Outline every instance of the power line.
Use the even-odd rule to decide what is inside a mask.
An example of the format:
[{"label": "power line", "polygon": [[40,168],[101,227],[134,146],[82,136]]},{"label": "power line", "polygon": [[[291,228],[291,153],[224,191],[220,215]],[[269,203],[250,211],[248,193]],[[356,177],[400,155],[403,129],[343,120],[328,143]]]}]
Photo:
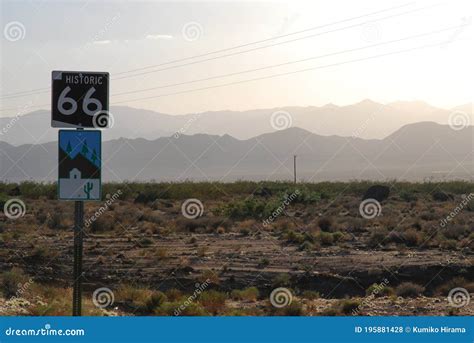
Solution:
[{"label": "power line", "polygon": [[434,44],[429,44],[407,49],[400,50],[392,52],[381,54],[371,56],[352,60],[315,67],[307,68],[295,71],[269,75],[270,76],[261,77],[250,79],[233,82],[217,85],[204,87],[188,90],[164,94],[153,96],[145,97],[115,102],[117,104],[129,102],[152,99],[174,95],[189,93],[198,91],[211,89],[240,84],[250,82],[278,77],[283,76],[290,75],[303,72],[316,70],[358,62],[402,53],[407,52],[424,49],[430,47],[438,46],[443,43],[436,43]]},{"label": "power line", "polygon": [[405,37],[398,39],[381,42],[356,48],[343,50],[326,54],[281,63],[242,71],[224,74],[198,79],[176,83],[169,84],[136,90],[112,94],[112,96],[118,96],[149,91],[159,89],[183,85],[226,77],[264,70],[283,66],[307,61],[327,57],[345,53],[358,51],[375,47],[390,44],[401,42],[407,40],[424,37],[460,28],[466,26],[467,24],[454,26],[424,33]]},{"label": "power line", "polygon": [[[437,43],[433,44],[429,44],[407,49],[399,50],[387,53],[356,59],[330,64],[314,67],[288,72],[269,75],[267,76],[238,81],[226,83],[218,85],[210,86],[187,90],[158,95],[139,98],[124,100],[125,101],[114,102],[118,104],[143,100],[153,99],[175,95],[190,93],[205,90],[219,88],[234,85],[279,77],[310,71],[322,69],[358,62],[384,57],[417,50],[425,49],[431,47],[439,46],[444,43]],[[31,107],[32,108],[45,107],[50,106],[50,104],[44,104]],[[11,108],[7,109],[0,109],[0,111],[12,110],[16,110],[16,108]]]},{"label": "power line", "polygon": [[116,75],[124,74],[125,73],[139,71],[166,65],[184,61],[196,58],[203,57],[214,54],[228,51],[240,48],[273,40],[290,36],[326,27],[350,21],[363,18],[369,16],[390,11],[408,6],[413,4],[416,2],[411,2],[398,6],[396,6],[354,17],[348,18],[343,20],[325,24],[302,30],[297,31],[290,33],[269,38],[255,41],[227,48],[215,50],[210,52],[179,59],[177,59],[162,63],[134,69],[124,72],[116,73]]},{"label": "power line", "polygon": [[[311,38],[325,34],[344,30],[355,27],[364,25],[368,23],[379,21],[420,11],[440,5],[438,3],[433,5],[427,6],[404,12],[352,25],[341,28],[303,37],[273,44],[262,47],[255,48],[215,57],[160,69],[136,74],[128,75],[116,78],[112,78],[112,80],[117,80],[158,72],[213,60],[249,52],[301,40]],[[369,16],[376,14],[385,12],[411,5],[413,2],[406,4],[350,18],[335,22],[330,23],[299,31],[266,39],[224,49],[214,51],[198,55],[191,56],[186,58],[178,59],[159,64],[117,73],[114,75],[119,75],[169,64],[205,56],[221,52],[232,50],[243,47],[267,41],[278,39],[296,34],[313,30]],[[45,87],[31,90],[11,93],[0,96],[0,99],[8,99],[44,93],[48,92],[51,88]]]},{"label": "power line", "polygon": [[196,64],[228,57],[239,55],[241,54],[268,48],[298,41],[324,35],[325,34],[337,32],[342,31],[356,27],[362,26],[367,24],[376,22],[401,16],[425,10],[432,7],[437,5],[430,5],[424,7],[383,17],[366,21],[361,23],[354,24],[340,28],[335,29],[317,33],[306,36],[275,43],[260,47],[257,47],[245,50],[199,60],[158,69],[154,70],[146,71],[134,74],[117,77],[113,78],[113,80],[118,80],[130,78],[138,76],[147,75],[153,73],[160,72],[183,67]]}]

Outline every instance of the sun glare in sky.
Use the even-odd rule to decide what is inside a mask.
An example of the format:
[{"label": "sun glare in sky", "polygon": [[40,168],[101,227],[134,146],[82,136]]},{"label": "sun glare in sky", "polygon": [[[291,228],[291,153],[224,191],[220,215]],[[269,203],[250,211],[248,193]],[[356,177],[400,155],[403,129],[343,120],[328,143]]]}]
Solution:
[{"label": "sun glare in sky", "polygon": [[404,100],[421,100],[440,107],[449,108],[472,101],[472,21],[473,3],[467,0],[436,3],[429,1],[326,1],[230,2],[100,1],[49,1],[43,2],[3,1],[1,5],[2,38],[1,43],[1,83],[0,116],[11,116],[26,106],[29,111],[49,108],[51,70],[109,71],[111,76],[111,104],[144,108],[170,114],[177,114],[226,109],[239,110],[285,106],[319,106],[329,103],[347,105],[367,98],[380,102]]}]

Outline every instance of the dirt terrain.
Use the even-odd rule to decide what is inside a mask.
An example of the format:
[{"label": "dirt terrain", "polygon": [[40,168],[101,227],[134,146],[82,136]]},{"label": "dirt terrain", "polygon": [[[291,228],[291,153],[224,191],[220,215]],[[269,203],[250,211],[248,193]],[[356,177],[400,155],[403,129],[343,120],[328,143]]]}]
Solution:
[{"label": "dirt terrain", "polygon": [[[277,205],[281,196],[273,189],[270,194],[253,194],[240,196],[202,199],[203,212],[195,218],[183,217],[183,199],[144,198],[143,191],[131,196],[126,194],[113,201],[94,221],[90,220],[104,203],[86,203],[86,219],[90,224],[85,230],[84,253],[84,289],[88,295],[101,286],[116,290],[123,284],[166,292],[175,288],[186,294],[193,294],[197,283],[208,282],[209,288],[226,294],[255,286],[259,292],[258,298],[249,302],[227,299],[225,307],[240,309],[266,307],[271,291],[280,285],[288,288],[301,305],[305,315],[319,315],[342,299],[358,299],[364,303],[357,313],[370,315],[449,314],[451,309],[460,314],[473,314],[472,302],[461,308],[450,308],[446,298],[448,291],[456,286],[472,289],[474,272],[473,261],[473,213],[466,207],[444,228],[439,222],[463,201],[464,195],[446,192],[450,196],[444,201],[433,200],[433,193],[413,192],[413,198],[393,191],[387,200],[382,201],[382,213],[374,218],[362,218],[359,210],[360,196],[353,191],[310,200],[293,201],[270,223],[264,224],[265,217],[258,218],[247,201],[250,197],[265,204],[274,201]],[[67,288],[72,286],[73,235],[72,231],[73,203],[61,202],[45,197],[23,197],[27,210],[23,217],[13,220],[3,217],[0,245],[0,271],[7,271],[19,267],[38,284]],[[391,295],[378,296],[365,303],[370,285],[382,283],[388,288],[396,290],[403,283],[412,283],[420,286],[423,290],[414,297]],[[126,313],[128,309],[118,306],[115,314]],[[317,297],[304,297],[307,291],[317,293]],[[232,205],[239,201],[246,205]]]}]

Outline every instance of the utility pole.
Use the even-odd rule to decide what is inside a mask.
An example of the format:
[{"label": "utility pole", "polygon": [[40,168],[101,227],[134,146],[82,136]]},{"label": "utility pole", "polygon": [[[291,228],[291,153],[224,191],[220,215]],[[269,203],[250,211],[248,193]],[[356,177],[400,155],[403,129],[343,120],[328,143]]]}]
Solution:
[{"label": "utility pole", "polygon": [[296,185],[297,180],[296,173],[296,159],[297,155],[292,156],[294,157],[294,182]]}]

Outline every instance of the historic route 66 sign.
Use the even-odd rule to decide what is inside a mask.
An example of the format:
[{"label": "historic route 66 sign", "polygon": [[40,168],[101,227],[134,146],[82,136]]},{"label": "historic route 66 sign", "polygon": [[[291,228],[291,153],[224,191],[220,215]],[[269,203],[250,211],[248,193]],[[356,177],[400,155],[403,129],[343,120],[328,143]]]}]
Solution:
[{"label": "historic route 66 sign", "polygon": [[87,72],[65,71],[52,71],[52,106],[51,110],[52,118],[51,127],[72,128],[106,128],[108,125],[109,117],[108,113],[109,109],[109,73],[105,72]]}]

